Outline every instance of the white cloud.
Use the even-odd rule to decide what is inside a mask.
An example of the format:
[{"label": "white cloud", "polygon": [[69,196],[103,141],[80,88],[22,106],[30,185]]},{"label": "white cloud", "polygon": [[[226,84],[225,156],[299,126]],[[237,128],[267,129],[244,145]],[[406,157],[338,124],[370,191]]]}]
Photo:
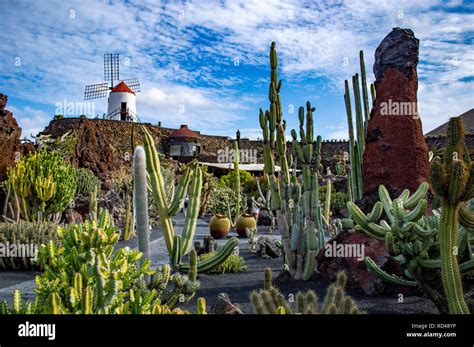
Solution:
[{"label": "white cloud", "polygon": [[[474,32],[474,17],[473,13],[447,12],[441,8],[459,6],[458,1],[424,0],[352,0],[332,2],[279,1],[275,0],[157,2],[149,0],[135,0],[127,2],[89,1],[74,1],[66,3],[58,0],[49,2],[20,1],[8,3],[2,7],[2,29],[0,39],[1,70],[0,89],[13,97],[53,105],[64,100],[81,101],[85,85],[103,81],[102,53],[119,52],[130,60],[130,66],[121,66],[122,78],[140,77],[143,93],[138,96],[138,113],[148,120],[161,120],[165,125],[174,126],[187,122],[200,130],[233,133],[237,127],[252,129],[257,126],[257,118],[253,94],[249,99],[245,83],[259,83],[253,77],[220,73],[238,58],[242,65],[268,69],[268,49],[271,41],[276,40],[282,77],[286,84],[304,84],[307,77],[322,77],[326,84],[318,86],[318,90],[327,89],[337,94],[343,94],[343,82],[358,70],[358,51],[364,49],[369,80],[373,80],[372,69],[374,50],[394,26],[410,27],[421,41],[419,71],[420,83],[419,102],[426,131],[443,122],[452,115],[461,113],[472,107],[473,83],[458,80],[473,75],[474,57],[472,45],[466,42],[465,33]],[[343,130],[328,130],[328,137],[339,138]],[[97,113],[101,113],[99,106],[105,109],[105,100],[97,100]],[[185,113],[180,112],[179,105],[184,105]]]}]

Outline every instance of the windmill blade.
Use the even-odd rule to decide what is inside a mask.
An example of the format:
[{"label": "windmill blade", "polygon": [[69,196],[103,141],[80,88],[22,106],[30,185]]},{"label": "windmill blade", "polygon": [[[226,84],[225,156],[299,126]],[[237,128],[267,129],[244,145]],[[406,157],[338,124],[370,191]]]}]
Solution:
[{"label": "windmill blade", "polygon": [[87,85],[85,88],[84,96],[84,100],[88,100],[106,97],[109,90],[108,83],[99,83],[101,84]]},{"label": "windmill blade", "polygon": [[135,93],[141,92],[140,85],[138,78],[130,78],[128,79],[120,80],[123,82]]},{"label": "windmill blade", "polygon": [[120,74],[119,67],[119,56],[118,52],[113,54],[104,54],[104,80],[109,81],[111,82],[111,86],[114,86],[114,81],[119,81],[120,79],[119,72]]}]

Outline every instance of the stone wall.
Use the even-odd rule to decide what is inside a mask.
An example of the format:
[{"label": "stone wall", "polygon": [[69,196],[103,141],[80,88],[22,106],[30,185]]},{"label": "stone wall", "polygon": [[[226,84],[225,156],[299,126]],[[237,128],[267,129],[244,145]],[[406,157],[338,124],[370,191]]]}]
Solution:
[{"label": "stone wall", "polygon": [[[132,154],[131,145],[132,127],[136,128],[134,134],[135,144],[141,144],[143,140],[139,128],[143,124],[123,122],[114,120],[67,118],[51,121],[42,134],[49,134],[54,138],[61,136],[70,130],[74,130],[79,138],[75,155],[72,161],[77,166],[90,168],[103,180],[124,173],[130,172]],[[228,137],[199,134],[199,142],[201,146],[201,153],[197,159],[202,162],[218,162],[218,150],[233,149],[233,141]],[[344,152],[348,152],[348,142],[339,140],[322,141],[322,162],[325,167],[332,165],[342,156]],[[168,153],[168,136],[176,129],[160,127],[146,123],[145,124],[159,146],[159,150],[164,153]],[[241,139],[240,150],[257,150],[257,163],[262,163],[263,151],[261,141],[255,140]],[[444,144],[445,138],[427,138],[428,147],[432,148],[437,144]],[[466,140],[472,156],[474,151],[474,135],[467,135]],[[288,149],[291,150],[291,143],[288,143]]]}]

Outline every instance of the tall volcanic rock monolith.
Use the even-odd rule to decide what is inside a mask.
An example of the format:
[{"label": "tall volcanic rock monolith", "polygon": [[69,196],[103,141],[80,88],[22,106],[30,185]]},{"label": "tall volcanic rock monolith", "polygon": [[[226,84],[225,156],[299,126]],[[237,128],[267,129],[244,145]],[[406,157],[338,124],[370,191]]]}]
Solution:
[{"label": "tall volcanic rock monolith", "polygon": [[[14,165],[16,154],[21,152],[21,141],[20,143],[21,129],[13,116],[12,112],[5,110],[8,100],[8,96],[0,93],[0,182],[4,181],[7,177],[6,172],[7,172],[7,168]],[[0,189],[0,216],[3,212],[5,196],[3,189]]]},{"label": "tall volcanic rock monolith", "polygon": [[374,194],[380,184],[386,185],[392,194],[396,194],[407,188],[412,192],[416,190],[420,183],[429,180],[429,173],[428,150],[422,131],[422,124],[418,115],[417,98],[418,81],[416,68],[418,63],[419,41],[414,35],[413,31],[408,29],[395,28],[385,37],[376,50],[374,67],[376,96],[368,126],[365,152],[363,158],[363,187],[365,196]]}]

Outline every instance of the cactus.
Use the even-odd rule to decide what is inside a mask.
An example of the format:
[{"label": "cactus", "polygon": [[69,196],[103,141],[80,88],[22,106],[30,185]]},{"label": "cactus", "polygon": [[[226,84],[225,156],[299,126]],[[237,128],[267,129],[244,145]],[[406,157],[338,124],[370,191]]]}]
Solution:
[{"label": "cactus", "polygon": [[[269,187],[265,194],[264,194],[260,184],[260,180],[257,178],[256,180],[257,188],[259,195],[259,197],[256,201],[254,197],[251,197],[253,204],[254,204],[260,209],[266,210],[270,218],[271,222],[270,229],[269,227],[268,233],[272,233],[275,227],[276,222],[274,213],[273,212],[271,202],[271,188]],[[267,174],[266,177],[268,177]]]},{"label": "cactus", "polygon": [[57,152],[50,152],[42,149],[34,153],[32,153],[25,157],[21,157],[13,167],[8,168],[7,173],[7,182],[4,186],[9,190],[9,197],[15,206],[16,215],[12,215],[11,218],[16,221],[21,219],[32,222],[35,221],[46,221],[48,220],[59,221],[61,214],[70,204],[73,200],[76,188],[76,173],[74,167],[66,162]]},{"label": "cactus", "polygon": [[100,190],[101,182],[99,178],[95,176],[93,172],[89,169],[85,168],[80,168],[76,170],[76,183],[77,181],[76,195],[81,195],[86,197],[90,195],[94,190],[97,187],[98,190]]},{"label": "cactus", "polygon": [[246,234],[248,239],[249,249],[249,253],[256,253],[257,251],[258,240],[257,236],[258,230],[257,228],[246,228]]},{"label": "cactus", "polygon": [[[321,138],[317,137],[316,154],[316,171],[312,171],[311,160],[315,151],[314,145],[313,116],[314,109],[308,101],[306,108],[306,116],[304,108],[300,107],[298,114],[299,120],[299,141],[297,131],[293,129],[291,133],[293,140],[293,156],[287,154],[285,133],[286,123],[283,119],[281,101],[279,92],[283,83],[277,79],[277,58],[274,41],[270,48],[270,56],[271,78],[269,90],[270,109],[264,112],[260,109],[259,117],[260,125],[263,131],[264,171],[268,178],[271,191],[271,207],[276,210],[279,229],[281,235],[285,262],[292,277],[299,279],[308,279],[314,274],[316,253],[324,243],[322,216],[321,208],[319,200],[318,173],[320,166],[320,148]],[[290,167],[293,162],[296,168],[296,161],[302,164],[303,170],[303,183],[298,182],[294,171],[290,178]],[[275,172],[275,157],[279,158],[280,171],[277,180]]]},{"label": "cactus", "polygon": [[89,218],[91,221],[96,220],[97,220],[98,214],[98,205],[97,196],[98,192],[97,190],[97,186],[95,186],[91,193],[89,197],[89,207],[88,205],[89,211]]},{"label": "cactus", "polygon": [[271,268],[265,268],[265,277],[264,288],[258,291],[253,291],[250,296],[251,302],[255,312],[258,314],[361,314],[366,313],[359,309],[357,305],[353,299],[345,293],[346,276],[343,271],[337,274],[337,281],[329,286],[322,306],[319,309],[317,295],[312,289],[305,293],[299,292],[297,293],[294,307],[286,300],[281,292],[272,285],[271,280]]},{"label": "cactus", "polygon": [[[163,231],[164,236],[172,267],[177,270],[186,271],[189,269],[189,264],[182,263],[182,257],[188,254],[191,250],[195,233],[197,220],[199,209],[202,184],[202,171],[198,164],[194,164],[187,168],[179,184],[170,205],[166,200],[164,183],[160,168],[161,166],[159,157],[152,137],[144,126],[142,129],[144,136],[144,148],[146,155],[146,168],[150,186],[155,199]],[[238,239],[234,237],[225,244],[220,251],[210,258],[203,261],[198,261],[196,270],[200,273],[209,271],[223,262],[230,256],[234,249],[239,243]],[[185,219],[185,224],[181,235],[175,235],[172,218],[182,207],[189,184],[191,184],[189,198],[189,204]],[[144,170],[142,164],[139,170]],[[143,213],[149,213],[145,209]],[[139,175],[147,174],[144,172]]]},{"label": "cactus", "polygon": [[[347,79],[345,82],[345,91],[344,98],[346,107],[346,111],[348,123],[349,141],[349,154],[351,169],[349,180],[350,188],[352,195],[352,202],[361,199],[363,195],[362,176],[362,167],[363,155],[365,148],[365,141],[370,114],[366,76],[365,64],[362,49],[359,54],[360,58],[360,64],[361,84],[359,81],[359,74],[357,73],[352,77],[352,81],[355,107],[356,131],[354,132],[352,117],[352,110],[349,86]],[[374,102],[375,96],[375,90],[371,84],[372,103]],[[364,116],[362,114],[362,105],[360,91],[362,85],[362,93]]]},{"label": "cactus", "polygon": [[[392,200],[383,184],[379,188],[380,201],[375,204],[371,212],[366,215],[352,202],[348,202],[348,208],[356,223],[356,229],[362,230],[368,235],[377,239],[384,241],[389,252],[404,268],[404,278],[387,273],[378,266],[376,262],[369,257],[365,257],[364,261],[370,271],[376,276],[388,282],[399,285],[418,287],[433,301],[442,313],[448,313],[448,299],[443,292],[441,274],[442,257],[440,252],[443,246],[442,240],[438,233],[442,220],[438,210],[433,210],[433,216],[424,216],[428,206],[425,196],[429,188],[428,182],[420,185],[417,191],[410,196],[410,191],[404,190],[397,199]],[[462,275],[467,275],[474,267],[473,256],[467,232],[463,237],[459,236],[456,242],[459,246],[459,268]],[[384,210],[388,220],[380,219]]]},{"label": "cactus", "polygon": [[123,223],[123,228],[121,236],[122,240],[128,240],[136,236],[134,228],[134,214],[132,211],[132,205],[131,201],[130,196],[127,196],[126,201],[125,211],[125,215]]},{"label": "cactus", "polygon": [[[0,223],[0,242],[6,249],[8,244],[17,244],[17,251],[23,253],[22,250],[28,251],[35,253],[42,244],[46,244],[50,241],[57,242],[58,238],[56,231],[57,224],[50,222],[26,222],[21,220],[17,223]],[[8,256],[4,256],[0,257],[0,269],[7,270],[40,270],[41,268],[35,257],[36,254],[19,254]]]},{"label": "cactus", "polygon": [[147,194],[148,192],[147,188],[146,165],[145,150],[139,146],[135,148],[133,166],[134,174],[134,214],[136,218],[136,222],[138,239],[138,248],[143,254],[143,259],[146,260],[150,258],[149,243],[149,234],[148,211],[148,198]]},{"label": "cactus", "polygon": [[13,302],[11,308],[7,304],[6,300],[0,301],[0,315],[11,314],[26,314],[28,315],[33,314],[37,314],[41,313],[38,298],[33,301],[29,301],[23,302],[20,289],[15,289],[13,293]]},{"label": "cactus", "polygon": [[[199,284],[196,278],[196,263],[191,260],[191,266],[187,276],[178,273],[172,274],[170,265],[159,266],[155,271],[149,268],[150,260],[142,260],[143,254],[136,250],[121,248],[114,251],[119,235],[113,225],[107,211],[102,210],[97,220],[86,222],[80,225],[71,224],[65,230],[61,225],[58,229],[60,247],[52,242],[40,247],[39,262],[46,270],[36,280],[35,292],[41,305],[41,312],[46,313],[84,314],[99,313],[111,314],[134,313],[150,313],[156,305],[163,305],[163,311],[165,306],[171,310],[181,303],[185,303],[192,299]],[[195,260],[197,255],[192,251],[190,257]],[[146,281],[148,275],[152,278],[148,286]]]},{"label": "cactus", "polygon": [[457,258],[458,216],[460,203],[474,198],[474,167],[471,162],[468,151],[464,142],[464,125],[461,117],[454,117],[449,120],[447,135],[448,139],[444,159],[438,157],[433,160],[431,166],[431,175],[432,185],[435,193],[441,197],[441,219],[439,229],[439,237],[442,281],[449,307],[449,312],[453,314],[468,314],[469,310],[465,301],[462,287],[461,276]]},{"label": "cactus", "polygon": [[332,186],[330,178],[328,178],[327,181],[327,185],[325,201],[324,213],[324,217],[327,223],[331,222],[330,221],[331,209],[331,192]]}]

